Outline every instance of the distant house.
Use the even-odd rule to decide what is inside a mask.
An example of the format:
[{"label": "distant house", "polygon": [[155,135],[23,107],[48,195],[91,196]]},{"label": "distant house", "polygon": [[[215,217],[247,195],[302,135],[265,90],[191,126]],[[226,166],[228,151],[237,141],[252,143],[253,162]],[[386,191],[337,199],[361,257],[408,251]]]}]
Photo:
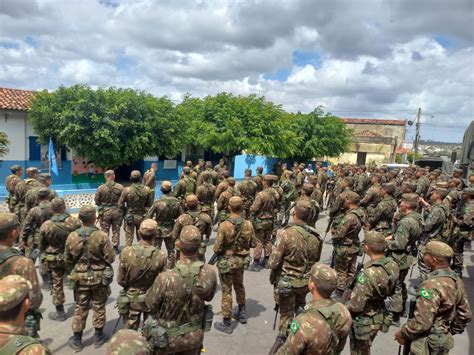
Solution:
[{"label": "distant house", "polygon": [[338,158],[338,163],[344,163],[362,165],[372,163],[378,164],[383,163],[390,163],[395,161],[395,157],[397,150],[403,148],[407,121],[403,120],[368,119],[360,118],[342,118],[343,122],[354,131],[349,150]]}]

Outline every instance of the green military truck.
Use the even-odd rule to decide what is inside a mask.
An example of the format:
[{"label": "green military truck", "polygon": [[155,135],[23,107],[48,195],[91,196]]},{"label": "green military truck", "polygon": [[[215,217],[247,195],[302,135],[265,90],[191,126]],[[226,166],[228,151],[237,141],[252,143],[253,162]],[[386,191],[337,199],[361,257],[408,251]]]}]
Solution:
[{"label": "green military truck", "polygon": [[463,179],[466,186],[469,186],[469,181],[468,181],[470,174],[474,173],[474,121],[471,121],[470,125],[466,130],[464,134],[460,157],[459,162],[461,167],[463,171]]}]

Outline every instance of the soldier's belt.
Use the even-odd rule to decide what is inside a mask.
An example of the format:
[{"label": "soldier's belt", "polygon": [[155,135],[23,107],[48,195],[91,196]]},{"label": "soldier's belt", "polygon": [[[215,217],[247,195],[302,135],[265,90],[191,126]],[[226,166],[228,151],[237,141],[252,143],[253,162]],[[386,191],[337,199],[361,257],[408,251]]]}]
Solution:
[{"label": "soldier's belt", "polygon": [[163,328],[165,328],[167,333],[169,337],[175,337],[189,333],[193,332],[197,330],[202,329],[202,320],[195,320],[197,321],[190,322],[182,325],[170,327],[163,326]]}]

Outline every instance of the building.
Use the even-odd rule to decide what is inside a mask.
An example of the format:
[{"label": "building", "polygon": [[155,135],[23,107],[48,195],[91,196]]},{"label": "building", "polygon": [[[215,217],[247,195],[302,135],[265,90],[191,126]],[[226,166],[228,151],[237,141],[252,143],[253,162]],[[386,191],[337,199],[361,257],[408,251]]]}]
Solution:
[{"label": "building", "polygon": [[338,163],[355,164],[360,165],[373,164],[394,163],[397,150],[403,148],[407,122],[406,120],[393,120],[373,119],[351,118],[342,118],[343,122],[353,131],[352,141],[347,152],[341,155],[337,160]]}]

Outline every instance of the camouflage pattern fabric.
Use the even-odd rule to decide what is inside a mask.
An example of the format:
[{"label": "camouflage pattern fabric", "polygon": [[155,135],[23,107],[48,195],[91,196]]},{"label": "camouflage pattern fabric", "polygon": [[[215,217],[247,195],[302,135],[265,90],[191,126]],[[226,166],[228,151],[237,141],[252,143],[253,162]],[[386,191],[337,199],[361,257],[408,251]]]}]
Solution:
[{"label": "camouflage pattern fabric", "polygon": [[273,213],[276,208],[279,197],[275,189],[271,188],[267,188],[257,194],[254,202],[251,207],[251,211],[254,216],[254,227],[256,238],[255,240],[256,244],[254,252],[254,259],[259,260],[263,253],[265,257],[269,257],[272,250],[271,241],[273,229]]},{"label": "camouflage pattern fabric", "polygon": [[[20,355],[52,355],[51,351],[43,344],[37,339],[25,336],[27,335],[25,328],[21,326],[14,325],[0,324],[0,353],[4,353],[2,348],[12,341],[14,341],[14,344],[19,344],[17,348],[22,349],[17,353]],[[22,348],[23,344],[25,344],[30,341],[35,342]]]},{"label": "camouflage pattern fabric", "polygon": [[112,235],[112,240],[113,246],[120,246],[120,228],[123,217],[123,213],[118,207],[118,202],[124,189],[122,185],[112,181],[113,182],[107,182],[98,187],[94,199],[95,199],[95,203],[99,208],[99,221],[101,230],[108,235],[111,230]]},{"label": "camouflage pattern fabric", "polygon": [[373,229],[381,233],[385,236],[390,235],[392,230],[392,221],[395,213],[397,209],[397,203],[395,199],[391,196],[385,196],[377,205],[368,218],[369,229]]},{"label": "camouflage pattern fabric", "polygon": [[201,209],[202,212],[206,213],[210,216],[212,221],[214,219],[215,211],[214,212],[215,193],[216,187],[212,184],[206,182],[200,185],[199,185],[196,191],[196,195],[200,203]]},{"label": "camouflage pattern fabric", "polygon": [[22,181],[21,177],[15,174],[10,174],[10,175],[6,177],[5,184],[6,189],[9,194],[8,197],[8,204],[9,212],[12,213],[15,211],[15,207],[17,203],[16,201],[15,194],[15,189],[16,185]]},{"label": "camouflage pattern fabric", "polygon": [[229,186],[225,191],[221,193],[218,199],[217,198],[216,206],[219,216],[219,221],[221,222],[225,220],[228,216],[230,212],[228,205],[229,203],[230,198],[234,196],[240,196],[240,193],[238,189],[234,187]]},{"label": "camouflage pattern fabric", "polygon": [[183,199],[187,196],[196,192],[196,180],[190,176],[186,176],[184,177],[178,181],[175,187],[174,194],[176,198]]},{"label": "camouflage pattern fabric", "polygon": [[24,222],[24,225],[22,233],[22,240],[25,247],[25,255],[28,256],[30,255],[32,250],[38,247],[40,236],[40,228],[42,224],[48,220],[53,216],[53,212],[51,208],[51,202],[47,201],[43,201],[37,206],[32,208],[28,213]]},{"label": "camouflage pattern fabric", "polygon": [[128,329],[124,329],[119,331],[111,338],[106,354],[109,355],[151,355],[152,353],[148,346],[147,340],[137,331],[132,330]]},{"label": "camouflage pattern fabric", "polygon": [[[25,208],[27,213],[34,207],[38,206],[39,204],[39,199],[38,194],[39,190],[44,186],[38,186],[27,191],[25,198]],[[51,202],[54,198],[58,197],[56,191],[48,187],[48,195],[47,200]]]},{"label": "camouflage pattern fabric", "polygon": [[253,179],[253,181],[256,185],[257,189],[257,193],[263,190],[263,175],[261,174],[256,174]]},{"label": "camouflage pattern fabric", "polygon": [[257,184],[249,178],[243,181],[239,184],[237,188],[243,201],[243,218],[249,219],[251,214],[250,212],[250,208],[255,198],[257,191]]},{"label": "camouflage pattern fabric", "polygon": [[29,190],[40,186],[40,183],[35,179],[28,178],[21,181],[16,184],[14,193],[16,202],[15,211],[20,222],[21,225],[26,217],[27,212],[25,207],[26,201],[26,195]]},{"label": "camouflage pattern fabric", "polygon": [[423,197],[426,196],[430,185],[430,182],[428,178],[424,175],[423,175],[419,177],[416,182],[416,193]]}]

